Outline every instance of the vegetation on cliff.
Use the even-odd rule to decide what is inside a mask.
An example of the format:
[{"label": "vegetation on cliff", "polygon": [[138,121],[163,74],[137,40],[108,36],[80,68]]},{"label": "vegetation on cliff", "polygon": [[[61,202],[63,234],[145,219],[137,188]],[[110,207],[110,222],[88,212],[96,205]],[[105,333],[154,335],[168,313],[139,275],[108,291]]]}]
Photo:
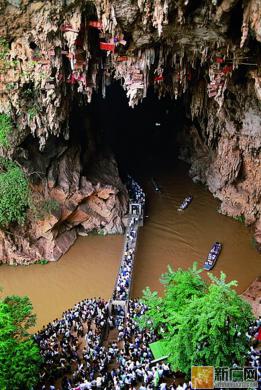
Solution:
[{"label": "vegetation on cliff", "polygon": [[39,348],[28,331],[36,322],[36,316],[32,313],[33,307],[28,297],[8,296],[0,301],[0,386],[1,390],[7,390],[12,389],[16,390],[25,389],[29,389],[37,383],[40,365],[42,361],[40,354]]},{"label": "vegetation on cliff", "polygon": [[212,274],[208,274],[211,281],[208,283],[203,280],[200,274],[203,270],[198,270],[195,263],[192,268],[187,270],[178,269],[174,271],[169,267],[167,273],[162,276],[161,283],[165,286],[164,297],[159,297],[157,292],[152,292],[148,287],[144,292],[143,299],[149,308],[142,320],[141,326],[150,326],[157,330],[162,337],[162,341],[169,356],[169,361],[174,371],[180,371],[189,374],[192,365],[209,365],[217,367],[230,366],[234,363],[243,364],[249,347],[248,342],[245,336],[253,317],[250,305],[241,299],[232,288],[238,284],[235,280],[226,284],[226,275],[221,272],[220,278],[216,278]]},{"label": "vegetation on cliff", "polygon": [[29,182],[21,168],[15,163],[1,157],[0,162],[0,226],[4,227],[8,226],[11,222],[17,222],[20,224],[24,222],[26,210],[28,206],[30,190],[29,189]]},{"label": "vegetation on cliff", "polygon": [[12,124],[10,116],[6,114],[0,114],[0,146],[6,147],[9,145],[9,141],[8,136],[11,134],[12,130]]}]

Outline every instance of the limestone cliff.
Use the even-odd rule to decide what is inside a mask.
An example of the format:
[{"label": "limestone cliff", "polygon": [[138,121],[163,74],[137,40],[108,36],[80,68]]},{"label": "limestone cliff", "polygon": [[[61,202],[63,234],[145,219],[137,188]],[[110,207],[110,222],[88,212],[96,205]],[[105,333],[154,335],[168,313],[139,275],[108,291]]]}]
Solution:
[{"label": "limestone cliff", "polygon": [[[19,0],[2,0],[0,4],[0,112],[9,112],[17,127],[10,137],[9,149],[1,148],[1,155],[17,160],[31,178],[33,193],[39,204],[45,199],[55,199],[59,205],[58,209],[39,220],[28,215],[27,235],[23,228],[11,227],[8,233],[2,232],[2,260],[8,261],[15,256],[18,261],[38,259],[42,256],[56,260],[76,238],[76,231],[84,233],[94,229],[103,229],[108,232],[121,231],[127,197],[111,155],[99,151],[93,130],[87,130],[87,139],[83,148],[80,141],[71,143],[74,132],[72,124],[73,106],[82,107],[88,105],[95,91],[105,96],[107,87],[113,79],[120,80],[132,107],[146,97],[148,86],[152,85],[159,96],[170,95],[187,103],[186,126],[179,132],[180,157],[190,162],[192,177],[207,184],[211,192],[221,200],[221,212],[234,216],[244,216],[247,224],[254,225],[257,243],[261,246],[261,231],[260,208],[261,184],[260,154],[261,148],[261,81],[260,66],[261,18],[261,0],[202,0],[195,2],[188,0],[57,0],[41,1]],[[95,174],[89,175],[90,166],[98,166]]]}]

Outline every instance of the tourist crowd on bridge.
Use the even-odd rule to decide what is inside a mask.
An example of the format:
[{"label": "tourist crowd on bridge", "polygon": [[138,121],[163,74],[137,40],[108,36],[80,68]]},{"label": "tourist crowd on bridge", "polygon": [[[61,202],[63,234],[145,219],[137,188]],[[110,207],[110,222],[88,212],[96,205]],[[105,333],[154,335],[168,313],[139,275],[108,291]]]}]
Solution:
[{"label": "tourist crowd on bridge", "polygon": [[143,208],[145,204],[145,194],[141,186],[130,176],[128,176],[128,181],[127,185],[129,192],[130,199],[130,203],[139,203],[142,207]]},{"label": "tourist crowd on bridge", "polygon": [[131,217],[130,221],[126,235],[126,240],[125,245],[124,252],[118,275],[114,293],[113,295],[113,299],[118,300],[124,301],[129,299],[129,295],[131,286],[131,282],[132,272],[134,262],[137,233],[139,221],[139,217]]},{"label": "tourist crowd on bridge", "polygon": [[124,252],[119,271],[114,292],[113,295],[113,299],[123,301],[128,300],[131,286],[132,271],[134,262],[136,244],[137,238],[137,234],[140,218],[143,211],[144,206],[145,202],[145,194],[140,186],[129,175],[128,180],[128,186],[130,197],[130,203],[131,215],[129,219],[129,223],[127,228]]}]

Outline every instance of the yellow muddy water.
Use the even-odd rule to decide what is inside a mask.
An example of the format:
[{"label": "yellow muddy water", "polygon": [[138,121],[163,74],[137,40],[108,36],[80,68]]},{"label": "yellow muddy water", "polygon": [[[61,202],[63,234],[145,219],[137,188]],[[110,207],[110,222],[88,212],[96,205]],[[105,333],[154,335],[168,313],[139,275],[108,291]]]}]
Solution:
[{"label": "yellow muddy water", "polygon": [[[149,217],[145,219],[145,224],[139,233],[138,249],[135,262],[133,289],[133,296],[139,296],[145,286],[160,290],[159,278],[169,264],[175,268],[180,267],[188,267],[196,260],[202,265],[213,242],[217,240],[223,242],[223,250],[213,271],[216,276],[222,269],[227,275],[229,280],[234,279],[238,280],[239,284],[237,289],[240,293],[244,291],[260,272],[261,266],[261,258],[252,245],[250,232],[239,222],[217,213],[218,201],[201,185],[193,183],[190,178],[185,175],[185,166],[181,165],[174,171],[154,176],[162,190],[161,193],[155,193],[149,178],[140,178],[140,182],[143,186],[147,195],[147,213]],[[32,301],[38,318],[37,328],[60,316],[62,312],[83,298],[99,296],[108,299],[111,295],[121,255],[123,242],[123,236],[113,236],[107,237],[90,235],[86,237],[80,237],[72,248],[58,262],[45,265],[34,265],[27,267],[21,267],[0,266],[0,284],[4,289],[4,294],[28,295]],[[178,204],[189,194],[193,195],[193,200],[188,209],[183,212],[177,212]]]}]

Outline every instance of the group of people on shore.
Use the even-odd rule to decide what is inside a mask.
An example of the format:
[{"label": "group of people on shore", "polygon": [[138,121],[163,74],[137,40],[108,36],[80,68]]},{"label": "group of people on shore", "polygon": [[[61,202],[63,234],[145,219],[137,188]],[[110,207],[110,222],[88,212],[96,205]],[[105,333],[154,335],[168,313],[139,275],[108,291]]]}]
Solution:
[{"label": "group of people on shore", "polygon": [[[64,390],[73,388],[73,385],[82,379],[83,374],[90,378],[94,378],[96,371],[96,365],[101,355],[106,356],[102,346],[102,338],[106,329],[108,314],[108,303],[101,299],[93,298],[84,300],[75,305],[74,308],[63,313],[60,320],[57,319],[50,323],[35,335],[35,339],[39,346],[44,362],[42,371],[40,375],[41,389],[46,389],[51,390],[60,389]],[[61,387],[55,387],[55,386],[59,378],[62,378]]]},{"label": "group of people on shore", "polygon": [[[191,382],[176,386],[173,382],[173,375],[168,364],[164,361],[152,365],[153,356],[148,345],[157,340],[157,334],[151,329],[141,329],[137,323],[146,310],[146,306],[137,300],[129,301],[128,310],[124,313],[122,308],[118,307],[113,317],[109,315],[109,303],[99,298],[84,300],[75,305],[73,309],[64,312],[60,320],[56,319],[35,335],[35,339],[39,346],[44,362],[41,374],[39,389],[44,390],[78,390],[93,389],[116,390],[148,390],[152,389],[167,390],[191,390]],[[246,336],[252,343],[249,353],[249,364],[257,370],[260,385],[260,352],[257,337],[261,324],[261,317],[250,326]],[[105,342],[105,337],[108,332],[113,332],[115,336],[109,338]]]},{"label": "group of people on shore", "polygon": [[250,347],[250,351],[248,352],[249,358],[249,365],[254,368],[257,369],[257,379],[259,384],[259,388],[261,388],[261,352],[259,346],[261,342],[261,316],[259,316],[249,328],[248,332],[247,332],[246,336],[249,341],[252,341],[252,345]]},{"label": "group of people on shore", "polygon": [[[39,389],[43,390],[98,389],[116,390],[129,389],[174,389],[174,387],[168,387],[164,379],[171,376],[170,367],[164,362],[151,367],[150,363],[154,359],[148,345],[157,339],[155,332],[147,329],[141,330],[137,323],[138,318],[145,312],[146,307],[137,300],[129,301],[127,312],[123,313],[122,307],[117,308],[117,313],[111,317],[108,310],[109,304],[101,299],[85,299],[75,305],[73,309],[64,312],[60,320],[56,319],[35,335],[35,339],[39,346],[44,362],[41,374],[41,383]],[[106,330],[109,334],[108,342],[105,341]],[[110,336],[110,332],[115,333],[113,340]]]}]

